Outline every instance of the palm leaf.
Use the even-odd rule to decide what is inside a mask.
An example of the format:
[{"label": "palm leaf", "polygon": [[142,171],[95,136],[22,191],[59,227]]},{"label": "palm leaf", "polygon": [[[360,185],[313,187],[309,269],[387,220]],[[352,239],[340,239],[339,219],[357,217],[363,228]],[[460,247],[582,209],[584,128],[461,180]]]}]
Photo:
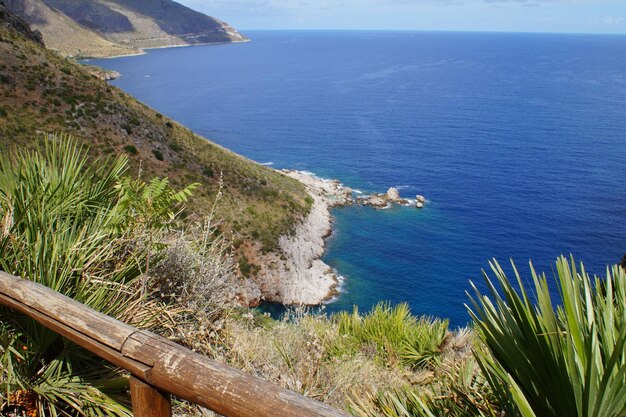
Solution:
[{"label": "palm leaf", "polygon": [[608,271],[605,279],[591,278],[581,263],[579,271],[574,261],[560,257],[556,264],[556,285],[559,291],[560,301],[558,305],[552,301],[546,276],[537,274],[531,264],[534,298],[529,295],[517,270],[513,267],[518,289],[514,286],[496,261],[490,263],[497,283],[484,273],[491,297],[486,297],[472,284],[474,292],[469,310],[484,344],[483,348],[476,349],[475,355],[490,384],[505,409],[513,416],[551,416],[614,417],[626,415],[626,357],[624,351],[626,340],[626,279],[624,272],[617,266]]}]

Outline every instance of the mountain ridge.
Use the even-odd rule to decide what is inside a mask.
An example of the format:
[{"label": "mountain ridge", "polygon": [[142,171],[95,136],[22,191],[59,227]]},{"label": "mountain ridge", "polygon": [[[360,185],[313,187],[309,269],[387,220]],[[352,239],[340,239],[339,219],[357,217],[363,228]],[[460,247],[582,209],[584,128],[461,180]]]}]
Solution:
[{"label": "mountain ridge", "polygon": [[193,10],[171,0],[5,0],[6,7],[29,23],[32,28],[42,33],[46,45],[66,56],[81,58],[94,58],[136,54],[147,48],[247,41],[247,38],[225,22]]}]

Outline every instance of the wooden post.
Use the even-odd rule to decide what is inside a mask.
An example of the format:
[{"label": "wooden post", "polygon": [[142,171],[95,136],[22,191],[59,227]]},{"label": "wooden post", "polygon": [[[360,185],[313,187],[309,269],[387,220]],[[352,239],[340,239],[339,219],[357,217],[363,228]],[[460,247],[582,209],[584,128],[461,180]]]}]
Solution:
[{"label": "wooden post", "polygon": [[135,417],[172,417],[171,406],[170,394],[166,394],[136,378],[131,376],[130,379],[130,385],[133,415]]}]

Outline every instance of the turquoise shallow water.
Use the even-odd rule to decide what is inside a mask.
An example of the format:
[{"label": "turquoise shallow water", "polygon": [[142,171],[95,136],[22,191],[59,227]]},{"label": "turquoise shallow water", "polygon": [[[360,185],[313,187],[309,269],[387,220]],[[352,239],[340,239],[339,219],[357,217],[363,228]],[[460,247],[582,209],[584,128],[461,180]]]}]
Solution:
[{"label": "turquoise shallow water", "polygon": [[244,44],[152,50],[147,55],[94,62],[125,74],[114,83],[155,108],[230,149],[277,168],[295,168],[338,179],[365,192],[382,191],[396,185],[403,196],[426,195],[429,201],[424,211],[404,207],[381,211],[365,208],[342,208],[334,211],[335,230],[323,259],[345,277],[344,292],[327,310],[349,309],[354,303],[365,310],[378,300],[408,301],[414,312],[448,317],[458,326],[469,321],[463,305],[470,277],[481,283],[481,271],[493,256],[505,263],[513,257],[525,272],[529,258],[548,274],[557,255],[572,253],[595,273],[603,273],[607,264],[617,262],[626,251],[626,36],[397,32],[286,32],[250,32],[253,42]]}]

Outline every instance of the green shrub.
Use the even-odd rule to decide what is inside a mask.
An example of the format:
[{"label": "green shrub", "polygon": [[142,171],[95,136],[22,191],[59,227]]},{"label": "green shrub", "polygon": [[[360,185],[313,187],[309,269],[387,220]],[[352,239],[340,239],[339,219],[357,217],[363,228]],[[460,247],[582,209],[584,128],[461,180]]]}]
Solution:
[{"label": "green shrub", "polygon": [[119,195],[119,204],[124,214],[121,220],[121,228],[126,229],[166,230],[172,227],[172,223],[181,213],[183,208],[182,204],[186,202],[193,192],[200,184],[194,183],[177,192],[171,187],[168,178],[153,178],[147,183],[140,179],[132,179],[126,176],[120,179],[116,185]]},{"label": "green shrub", "polygon": [[367,315],[361,315],[355,306],[353,313],[342,312],[335,315],[339,328],[339,333],[348,337],[341,340],[340,344],[335,347],[339,350],[354,351],[368,345],[375,347],[380,358],[388,362],[401,361],[415,367],[422,367],[435,362],[448,332],[448,321],[425,317],[417,318],[411,314],[408,304],[404,303],[392,307],[389,303],[380,302]]},{"label": "green shrub", "polygon": [[161,161],[165,160],[164,159],[163,155],[161,151],[157,149],[153,149],[152,152],[157,160]]},{"label": "green shrub", "polygon": [[507,415],[525,417],[575,416],[582,417],[614,417],[626,415],[626,273],[615,265],[603,279],[589,277],[582,264],[578,270],[574,261],[561,257],[556,261],[556,279],[560,297],[559,303],[552,300],[546,276],[537,274],[531,264],[533,295],[529,294],[520,275],[513,264],[517,289],[511,282],[495,259],[491,264],[496,283],[485,272],[491,298],[482,294],[474,287],[475,293],[470,311],[485,347],[476,350],[476,357]]},{"label": "green shrub", "polygon": [[125,152],[131,155],[137,155],[138,153],[138,152],[137,148],[133,145],[127,145],[123,147],[123,148]]},{"label": "green shrub", "polygon": [[251,266],[248,262],[246,258],[243,255],[238,261],[239,269],[241,273],[244,277],[249,277],[249,276],[251,272]]},{"label": "green shrub", "polygon": [[202,173],[203,171],[203,175],[207,177],[213,177],[214,173],[214,170],[210,167],[204,167]]},{"label": "green shrub", "polygon": [[136,126],[140,125],[140,119],[137,117],[133,115],[128,117],[128,123],[129,123],[134,126]]},{"label": "green shrub", "polygon": [[180,152],[183,150],[182,146],[177,143],[173,142],[172,142],[168,144],[168,146],[172,151],[176,152]]}]

